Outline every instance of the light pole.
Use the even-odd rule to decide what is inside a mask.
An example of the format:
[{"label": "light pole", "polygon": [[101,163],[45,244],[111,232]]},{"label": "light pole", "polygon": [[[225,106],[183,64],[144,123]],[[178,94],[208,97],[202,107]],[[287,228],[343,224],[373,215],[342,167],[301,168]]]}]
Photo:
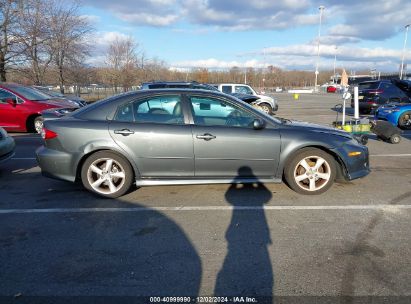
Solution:
[{"label": "light pole", "polygon": [[408,32],[408,30],[411,24],[407,24],[406,26],[405,24],[405,36],[403,50],[402,54],[402,58],[400,70],[400,78],[402,81],[403,76],[404,64],[405,53],[407,40]]},{"label": "light pole", "polygon": [[338,47],[336,46],[334,47],[335,51],[334,64],[334,75],[333,73],[334,77],[334,83],[336,83],[336,59],[337,51]]},{"label": "light pole", "polygon": [[315,74],[315,91],[318,92],[318,83],[319,65],[320,46],[321,27],[322,21],[322,15],[325,8],[325,6],[320,6],[319,8],[320,12],[319,29],[318,33],[317,50],[317,58]]}]

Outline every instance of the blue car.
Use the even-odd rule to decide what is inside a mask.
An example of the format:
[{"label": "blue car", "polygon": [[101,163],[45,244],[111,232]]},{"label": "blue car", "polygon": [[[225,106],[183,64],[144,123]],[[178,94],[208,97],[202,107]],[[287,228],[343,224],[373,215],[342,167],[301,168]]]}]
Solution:
[{"label": "blue car", "polygon": [[375,118],[388,121],[393,124],[393,125],[405,130],[411,130],[411,103],[393,103],[380,106],[375,113]]}]

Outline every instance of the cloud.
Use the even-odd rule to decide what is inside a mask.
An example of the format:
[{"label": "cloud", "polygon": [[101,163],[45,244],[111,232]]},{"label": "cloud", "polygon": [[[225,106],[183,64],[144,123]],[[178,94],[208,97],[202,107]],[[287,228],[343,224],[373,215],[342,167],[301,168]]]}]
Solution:
[{"label": "cloud", "polygon": [[[285,47],[278,47],[266,48],[262,51],[251,54],[244,54],[240,57],[253,57],[249,59],[229,61],[220,60],[213,58],[175,62],[171,64],[172,67],[179,68],[198,68],[221,69],[228,69],[234,67],[247,68],[245,67],[260,68],[264,68],[271,65],[290,70],[297,69],[314,71],[317,59],[317,50],[316,45],[306,44],[304,45],[293,45]],[[335,54],[337,61],[337,67],[343,67],[347,69],[368,69],[375,68],[384,71],[391,71],[398,66],[401,51],[391,49],[377,48],[368,48],[344,46],[336,48],[330,45],[323,45],[320,49],[320,70],[332,70],[334,62]]]},{"label": "cloud", "polygon": [[80,17],[84,19],[90,23],[92,24],[99,23],[101,21],[101,17],[96,15],[81,15]]},{"label": "cloud", "polygon": [[341,22],[335,25],[332,25],[328,32],[329,35],[336,35],[356,38],[370,40],[382,41],[396,35],[401,28],[410,22],[411,10],[411,1],[407,0],[392,0],[388,1],[384,0],[365,1],[355,1],[349,0],[347,1],[331,1],[330,6],[326,11],[329,15],[333,19],[340,15]]},{"label": "cloud", "polygon": [[169,14],[164,16],[159,16],[154,14],[144,13],[138,13],[124,14],[122,13],[117,15],[125,21],[127,21],[133,23],[133,24],[148,25],[159,27],[167,26],[175,23],[178,19],[178,15]]},{"label": "cloud", "polygon": [[369,1],[347,0],[275,0],[136,0],[124,0],[120,1],[104,0],[83,0],[84,4],[105,10],[124,21],[134,25],[144,25],[156,27],[175,25],[179,22],[183,22],[224,31],[273,30],[284,30],[301,26],[318,24],[318,6],[325,3],[323,34],[336,44],[357,42],[359,40],[371,40],[382,41],[395,35],[401,30],[403,26],[411,21],[411,0],[377,0]]},{"label": "cloud", "polygon": [[98,47],[108,47],[110,43],[111,43],[117,39],[124,39],[128,37],[128,36],[122,33],[113,31],[109,31],[111,32],[99,32],[97,33],[95,39],[94,37],[95,46]]},{"label": "cloud", "polygon": [[180,8],[176,0],[123,0],[119,1],[105,0],[84,0],[83,3],[87,5],[102,9],[111,12],[115,16],[123,21],[128,22],[134,25],[146,25],[156,27],[161,27],[173,24],[178,20],[180,16],[179,12]]}]

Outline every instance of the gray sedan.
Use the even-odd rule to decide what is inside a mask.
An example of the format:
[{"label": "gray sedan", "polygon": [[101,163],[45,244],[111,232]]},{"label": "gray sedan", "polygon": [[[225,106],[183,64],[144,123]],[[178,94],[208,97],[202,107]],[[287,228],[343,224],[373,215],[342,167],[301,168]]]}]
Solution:
[{"label": "gray sedan", "polygon": [[14,139],[10,136],[8,134],[4,129],[0,127],[0,162],[2,162],[10,158],[14,155],[15,144]]},{"label": "gray sedan", "polygon": [[45,121],[43,132],[44,145],[36,151],[38,162],[44,175],[69,181],[81,180],[86,189],[106,197],[117,197],[127,193],[133,184],[137,186],[190,184],[280,182],[284,179],[293,190],[303,194],[319,194],[330,188],[335,180],[351,180],[366,176],[369,172],[368,149],[348,133],[327,127],[272,117],[265,114],[231,96],[211,91],[187,89],[163,89],[127,93],[94,103],[56,120]]}]

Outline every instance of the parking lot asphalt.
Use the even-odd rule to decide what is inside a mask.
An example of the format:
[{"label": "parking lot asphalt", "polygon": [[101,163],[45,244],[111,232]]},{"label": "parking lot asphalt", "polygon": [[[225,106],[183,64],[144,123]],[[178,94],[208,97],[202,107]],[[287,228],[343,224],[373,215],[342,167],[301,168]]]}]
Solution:
[{"label": "parking lot asphalt", "polygon": [[[0,166],[0,296],[23,299],[33,296],[247,296],[274,296],[304,302],[320,303],[320,299],[331,299],[332,303],[355,303],[373,298],[376,303],[388,299],[388,303],[411,303],[411,138],[411,131],[406,131],[400,144],[394,145],[380,141],[373,137],[369,140],[371,174],[365,178],[348,183],[336,184],[327,192],[319,196],[302,196],[292,191],[284,184],[232,186],[228,185],[167,186],[141,188],[118,199],[101,199],[86,191],[79,185],[42,177],[33,152],[43,143],[39,136],[32,134],[13,134],[17,145],[16,156]],[[335,118],[334,105],[342,101],[337,94],[303,95],[297,100],[285,93],[275,95],[279,100],[278,116],[330,125]]]}]

